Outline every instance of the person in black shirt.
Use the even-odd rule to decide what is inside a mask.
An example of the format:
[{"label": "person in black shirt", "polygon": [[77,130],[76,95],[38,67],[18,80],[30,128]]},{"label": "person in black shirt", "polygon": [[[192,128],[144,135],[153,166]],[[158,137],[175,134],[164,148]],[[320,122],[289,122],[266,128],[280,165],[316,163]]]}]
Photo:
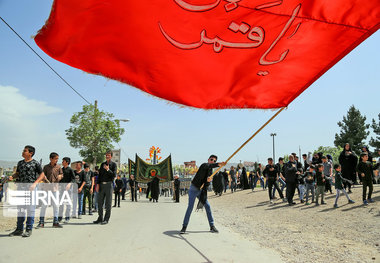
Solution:
[{"label": "person in black shirt", "polygon": [[[134,175],[131,174],[130,177],[129,181],[130,189],[131,194],[132,202],[134,201],[137,202],[137,196],[138,182],[135,180]],[[150,181],[148,184],[150,185]]]},{"label": "person in black shirt", "polygon": [[279,187],[277,182],[278,178],[278,172],[274,164],[273,165],[273,160],[272,158],[268,158],[268,166],[267,164],[263,172],[263,175],[266,176],[266,180],[268,181],[268,190],[270,202],[272,205],[273,201],[272,190],[273,185],[277,191],[278,191],[281,198],[281,199],[285,199],[284,198],[283,194]]},{"label": "person in black shirt", "polygon": [[[69,165],[71,161],[72,160],[68,157],[64,157],[62,160],[62,166],[63,176],[60,182],[61,183],[66,185],[67,183],[66,189],[61,189],[63,190],[67,190],[72,189],[71,187],[74,182],[75,184],[75,176],[74,172],[70,166]],[[66,204],[66,208],[65,219],[64,223],[68,223],[70,219],[71,206],[70,204]],[[65,204],[62,204],[59,208],[59,214],[58,221],[60,222],[62,221]]]},{"label": "person in black shirt", "polygon": [[153,179],[152,179],[150,187],[151,187],[151,197],[153,201],[154,202],[158,202],[159,194],[159,178],[156,176],[155,175]]},{"label": "person in black shirt", "polygon": [[[34,191],[38,183],[42,181],[45,177],[41,165],[37,161],[32,158],[35,153],[35,149],[33,146],[27,145],[22,152],[22,156],[24,159],[18,162],[17,167],[16,173],[9,177],[9,181],[12,181],[14,179],[18,179],[18,182],[23,183],[30,183],[32,184],[28,190],[30,191]],[[16,230],[10,233],[9,236],[18,236],[29,237],[32,233],[33,226],[34,222],[35,210],[35,205],[30,205],[26,207],[24,206],[18,208],[17,221],[17,226]],[[23,233],[25,216],[27,212],[26,229],[25,233]]]},{"label": "person in black shirt", "polygon": [[298,174],[300,174],[297,169],[297,164],[293,155],[289,155],[289,162],[284,165],[284,169],[286,182],[286,195],[288,202],[289,206],[297,204],[293,201],[293,199],[296,187]]},{"label": "person in black shirt", "polygon": [[176,174],[174,177],[174,188],[175,202],[178,203],[179,203],[179,199],[180,195],[179,190],[180,192],[180,183],[179,176]]},{"label": "person in black shirt", "polygon": [[115,181],[115,186],[114,191],[115,197],[114,206],[115,208],[117,203],[119,208],[120,206],[120,196],[124,185],[122,180],[121,179],[120,175],[117,175],[117,179]]},{"label": "person in black shirt", "polygon": [[[92,223],[96,224],[107,224],[109,220],[111,215],[112,197],[112,182],[116,176],[117,168],[116,163],[111,161],[113,155],[112,151],[108,151],[105,156],[106,156],[106,161],[102,163],[99,171],[98,182],[99,186],[98,203],[98,219]],[[105,201],[105,209],[106,211],[103,219],[103,205]]]},{"label": "person in black shirt", "polygon": [[86,203],[86,199],[88,200],[89,208],[89,215],[92,215],[92,198],[94,183],[94,173],[90,170],[90,166],[86,163],[84,165],[84,178],[85,184],[83,188],[84,197],[83,200],[83,209],[82,214],[85,215],[86,213],[86,207],[85,209]]},{"label": "person in black shirt", "polygon": [[[187,210],[184,217],[183,226],[179,234],[185,234],[193,208],[196,197],[198,199],[202,192],[201,187],[207,189],[212,179],[212,178],[208,177],[212,174],[212,169],[219,166],[224,166],[226,163],[216,163],[218,157],[212,154],[209,158],[207,163],[203,163],[199,168],[191,183],[190,188],[188,192],[188,205]],[[207,199],[204,205],[207,215],[210,227],[210,231],[216,233],[218,232],[214,225],[214,220],[212,214],[210,205]]]},{"label": "person in black shirt", "polygon": [[[85,184],[84,176],[84,172],[82,169],[82,163],[81,161],[77,161],[75,164],[75,166],[76,170],[74,171],[75,179],[76,182],[78,187],[78,191],[77,195],[73,195],[77,197],[78,209],[78,216],[77,218],[80,219],[82,218],[83,202],[84,193],[83,188]],[[74,197],[73,207],[73,217],[76,218],[76,205],[76,201]]]}]

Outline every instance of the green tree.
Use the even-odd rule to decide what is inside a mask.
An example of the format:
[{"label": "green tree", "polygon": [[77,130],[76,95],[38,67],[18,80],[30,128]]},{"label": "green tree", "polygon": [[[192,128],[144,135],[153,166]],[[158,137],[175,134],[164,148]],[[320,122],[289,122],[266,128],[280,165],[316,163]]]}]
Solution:
[{"label": "green tree", "polygon": [[375,119],[372,119],[372,121],[371,128],[373,129],[375,136],[375,138],[373,138],[371,137],[369,144],[373,147],[377,149],[380,149],[380,112],[378,115],[378,119],[379,119],[377,123],[376,123]]},{"label": "green tree", "polygon": [[353,151],[359,153],[361,148],[369,133],[370,132],[366,130],[369,128],[369,124],[365,124],[366,117],[361,115],[360,111],[352,105],[347,112],[347,116],[343,116],[343,121],[339,121],[337,124],[341,129],[340,133],[335,135],[334,145],[337,147],[343,147],[345,143],[349,143]]},{"label": "green tree", "polygon": [[81,112],[74,113],[70,121],[71,125],[69,129],[65,130],[67,138],[69,141],[72,147],[80,149],[79,153],[81,157],[83,157],[85,162],[91,163],[95,165],[103,161],[104,157],[106,151],[113,148],[112,142],[119,142],[124,131],[124,129],[120,128],[120,124],[118,120],[114,120],[114,115],[110,113],[105,112],[98,109],[96,101],[94,105],[84,105]]},{"label": "green tree", "polygon": [[334,164],[340,163],[339,162],[339,156],[343,149],[341,146],[336,147],[332,147],[328,146],[327,147],[321,146],[316,150],[315,149],[314,153],[322,152],[324,156],[328,155],[328,154],[332,156]]}]

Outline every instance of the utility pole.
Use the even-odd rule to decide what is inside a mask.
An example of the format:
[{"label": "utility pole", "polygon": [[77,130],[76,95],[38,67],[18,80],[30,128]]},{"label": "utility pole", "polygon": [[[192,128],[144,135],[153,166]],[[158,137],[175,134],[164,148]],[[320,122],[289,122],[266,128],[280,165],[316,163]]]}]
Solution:
[{"label": "utility pole", "polygon": [[274,133],[272,133],[269,135],[273,137],[273,162],[276,162],[275,157],[275,142],[274,137],[278,134]]},{"label": "utility pole", "polygon": [[[95,135],[97,134],[96,129],[97,107],[97,100],[95,100],[94,107],[94,121],[93,130]],[[93,150],[93,154],[94,158],[93,163],[95,168],[97,162],[96,155],[94,151],[96,147],[96,138],[94,141]]]}]

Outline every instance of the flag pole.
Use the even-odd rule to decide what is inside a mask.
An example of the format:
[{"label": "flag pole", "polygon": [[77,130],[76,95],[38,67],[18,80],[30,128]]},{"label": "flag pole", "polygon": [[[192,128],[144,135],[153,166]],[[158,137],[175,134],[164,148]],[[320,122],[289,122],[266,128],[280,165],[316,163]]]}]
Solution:
[{"label": "flag pole", "polygon": [[[225,163],[226,165],[243,147],[250,141],[266,126],[278,115],[287,107],[282,107],[264,124],[247,140],[226,160]],[[212,178],[215,174],[219,172],[224,166],[220,166],[210,177]]]}]

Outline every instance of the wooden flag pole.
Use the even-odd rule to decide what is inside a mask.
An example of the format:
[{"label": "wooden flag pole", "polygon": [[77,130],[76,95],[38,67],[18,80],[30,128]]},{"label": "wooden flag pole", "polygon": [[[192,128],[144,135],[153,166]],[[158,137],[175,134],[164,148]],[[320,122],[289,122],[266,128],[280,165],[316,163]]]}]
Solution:
[{"label": "wooden flag pole", "polygon": [[[257,130],[254,134],[239,147],[225,162],[226,165],[242,148],[252,139],[266,126],[282,111],[286,108],[284,107],[283,107],[277,111],[270,119]],[[212,178],[215,174],[219,172],[224,166],[220,166],[210,177]]]}]

